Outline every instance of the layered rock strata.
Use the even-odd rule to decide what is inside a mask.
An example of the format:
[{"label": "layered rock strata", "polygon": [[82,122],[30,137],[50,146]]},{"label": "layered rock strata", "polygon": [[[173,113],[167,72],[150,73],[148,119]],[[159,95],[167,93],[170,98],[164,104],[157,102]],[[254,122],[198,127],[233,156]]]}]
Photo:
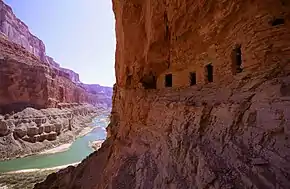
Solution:
[{"label": "layered rock strata", "polygon": [[253,188],[257,189],[274,188],[288,189],[290,185],[289,171],[290,151],[289,147],[290,107],[290,51],[289,47],[290,41],[290,5],[288,1],[262,0],[197,1],[191,0],[183,1],[179,0],[151,1],[128,0],[124,1],[113,0],[116,23],[117,46],[116,53],[116,74],[117,82],[114,88],[113,105],[110,125],[108,129],[109,136],[100,149],[76,167],[71,167],[50,175],[44,182],[36,185],[36,189],[62,188],[71,189],[79,188],[88,189],[126,189],[187,189],[191,188],[206,189]]},{"label": "layered rock strata", "polygon": [[[28,26],[16,17],[10,7],[0,0],[0,66],[0,89],[0,113],[7,113],[15,108],[15,111],[20,111],[27,107],[41,108],[50,107],[56,107],[58,103],[80,103],[85,102],[96,105],[100,105],[110,107],[111,103],[112,90],[106,90],[110,87],[99,87],[95,88],[80,82],[78,74],[71,70],[61,67],[50,57],[46,55],[44,43],[30,32]],[[106,93],[102,92],[104,88]],[[92,94],[92,87],[94,90]]]},{"label": "layered rock strata", "polygon": [[28,107],[32,107],[37,109],[42,108],[46,108],[57,107],[59,103],[89,103],[95,105],[104,105],[110,108],[111,104],[111,98],[109,94],[100,93],[95,95],[82,86],[77,84],[71,80],[68,74],[60,69],[52,67],[49,65],[42,64],[39,59],[28,52],[22,46],[9,42],[3,36],[0,40],[0,112],[2,114],[20,111]]},{"label": "layered rock strata", "polygon": [[101,109],[97,109],[90,105],[68,104],[64,104],[59,108],[51,108],[39,110],[31,108],[26,108],[25,110],[9,116],[8,115],[4,116],[0,119],[0,159],[8,159],[34,154],[61,144],[72,142],[76,137],[83,130],[96,114],[101,112]]},{"label": "layered rock strata", "polygon": [[42,41],[30,33],[28,27],[14,15],[12,9],[1,0],[0,1],[0,102],[0,160],[15,157],[34,154],[46,149],[51,148],[63,143],[72,142],[81,130],[85,127],[85,123],[91,120],[95,114],[94,106],[98,107],[98,110],[111,108],[111,101],[112,89],[97,85],[97,88],[86,88],[87,85],[80,82],[79,75],[71,70],[60,67],[59,64],[45,54],[45,47]]}]

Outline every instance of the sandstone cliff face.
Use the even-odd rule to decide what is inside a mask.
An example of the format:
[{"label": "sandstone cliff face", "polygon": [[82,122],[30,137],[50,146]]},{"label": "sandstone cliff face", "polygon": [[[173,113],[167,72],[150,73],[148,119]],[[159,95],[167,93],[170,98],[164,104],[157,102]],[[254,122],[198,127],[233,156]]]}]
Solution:
[{"label": "sandstone cliff face", "polygon": [[[76,167],[71,167],[49,176],[46,181],[35,186],[36,189],[58,188],[77,189],[101,188],[152,189],[196,188],[203,189],[252,188],[260,189],[269,188],[289,188],[290,184],[289,171],[290,152],[289,148],[290,72],[290,46],[289,22],[290,5],[288,1],[231,0],[223,1],[166,0],[149,1],[131,0],[123,1],[113,0],[114,10],[116,17],[117,48],[116,53],[116,73],[117,83],[114,88],[113,104],[111,123],[108,128],[109,136],[100,149]],[[195,73],[196,84],[192,83],[191,73]]]},{"label": "sandstone cliff face", "polygon": [[2,38],[0,40],[0,90],[0,114],[2,114],[20,111],[28,107],[32,107],[38,109],[52,107],[58,107],[58,103],[82,103],[86,102],[94,105],[102,103],[106,104],[110,106],[111,97],[104,95],[97,95],[89,92],[89,91],[71,80],[70,76],[67,72],[60,69],[43,64],[35,57],[27,52],[21,46],[12,43]]},{"label": "sandstone cliff face", "polygon": [[44,43],[30,32],[28,26],[15,16],[12,10],[12,8],[4,3],[3,0],[0,0],[0,35],[4,36],[10,41],[14,43],[18,44],[26,49],[26,50],[34,55],[40,59],[42,63],[48,64],[53,67],[57,68],[66,73],[72,82],[79,83],[80,83],[79,76],[78,74],[73,71],[69,69],[63,68],[61,68],[59,64],[53,60],[53,58],[46,55]]},{"label": "sandstone cliff face", "polygon": [[27,26],[27,25],[17,18],[16,17],[13,13],[12,9],[1,0],[0,3],[0,11],[1,15],[0,22],[0,31],[7,36],[9,40],[22,46],[26,49],[31,53],[38,57],[43,61],[47,60],[46,59],[45,50],[45,46],[43,42],[33,35],[30,32]]},{"label": "sandstone cliff face", "polygon": [[107,111],[111,106],[111,97],[112,93],[107,87],[86,85],[80,82],[79,75],[71,70],[60,67],[52,58],[45,55],[45,47],[42,41],[30,33],[28,27],[13,14],[12,9],[0,0],[0,102],[0,160],[12,158],[25,155],[31,155],[63,143],[72,142],[78,134],[96,114],[96,105],[100,111],[104,107]]},{"label": "sandstone cliff face", "polygon": [[0,11],[1,15],[0,20],[0,32],[1,34],[6,36],[8,40],[20,45],[26,49],[29,52],[33,54],[37,57],[43,62],[47,63],[55,67],[59,67],[59,64],[55,62],[52,58],[46,55],[44,43],[30,32],[28,26],[15,16],[13,12],[11,7],[7,5],[1,0],[0,3]]},{"label": "sandstone cliff face", "polygon": [[44,43],[30,32],[28,27],[14,15],[12,9],[1,0],[0,1],[0,51],[0,59],[1,63],[0,72],[0,88],[5,89],[0,91],[0,113],[8,113],[12,111],[20,111],[27,107],[41,108],[50,107],[57,107],[58,103],[66,102],[70,103],[75,102],[79,103],[86,102],[96,105],[111,107],[111,100],[112,92],[105,87],[95,87],[81,83],[78,74],[71,70],[63,68],[50,57],[46,56]]}]

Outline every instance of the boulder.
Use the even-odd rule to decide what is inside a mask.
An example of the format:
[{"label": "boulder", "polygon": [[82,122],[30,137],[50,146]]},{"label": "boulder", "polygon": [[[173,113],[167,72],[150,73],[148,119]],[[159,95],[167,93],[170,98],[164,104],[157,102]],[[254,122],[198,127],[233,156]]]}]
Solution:
[{"label": "boulder", "polygon": [[43,126],[45,134],[46,133],[50,133],[51,131],[51,125],[49,124],[44,124]]},{"label": "boulder", "polygon": [[56,130],[56,125],[55,124],[51,124],[50,128],[51,130],[51,132],[55,132]]},{"label": "boulder", "polygon": [[34,136],[36,142],[38,142],[40,139],[40,135],[38,134]]},{"label": "boulder", "polygon": [[34,119],[34,121],[37,125],[38,127],[42,125],[41,124],[45,123],[46,122],[46,118],[38,118]]},{"label": "boulder", "polygon": [[42,142],[47,138],[48,134],[41,134],[40,136],[39,134],[38,141],[38,142]]},{"label": "boulder", "polygon": [[52,132],[48,134],[47,139],[47,140],[52,141],[57,139],[57,133],[56,132]]},{"label": "boulder", "polygon": [[44,126],[40,126],[38,129],[38,134],[40,134],[44,133]]},{"label": "boulder", "polygon": [[21,122],[25,124],[28,123],[30,123],[32,121],[28,119],[22,119]]},{"label": "boulder", "polygon": [[37,124],[33,121],[32,120],[29,124],[28,123],[29,127],[37,127]]},{"label": "boulder", "polygon": [[56,123],[55,126],[55,130],[59,136],[60,132],[61,133],[62,128],[62,124],[58,123]]},{"label": "boulder", "polygon": [[28,142],[30,142],[30,137],[26,135],[23,137],[22,136],[22,140]]},{"label": "boulder", "polygon": [[34,143],[37,141],[37,138],[34,136],[31,137],[26,135],[27,136],[25,136],[21,139],[27,142]]},{"label": "boulder", "polygon": [[9,133],[9,129],[7,123],[4,121],[0,121],[0,136],[4,136],[8,134]]},{"label": "boulder", "polygon": [[21,126],[14,129],[14,133],[15,133],[17,137],[22,138],[26,135],[27,135],[27,128],[25,126],[21,125],[19,125]]},{"label": "boulder", "polygon": [[38,134],[38,127],[28,127],[27,130],[27,135],[31,137],[32,137]]},{"label": "boulder", "polygon": [[56,128],[54,124],[47,124],[43,125],[44,128],[44,132],[47,133],[53,132],[57,129]]}]

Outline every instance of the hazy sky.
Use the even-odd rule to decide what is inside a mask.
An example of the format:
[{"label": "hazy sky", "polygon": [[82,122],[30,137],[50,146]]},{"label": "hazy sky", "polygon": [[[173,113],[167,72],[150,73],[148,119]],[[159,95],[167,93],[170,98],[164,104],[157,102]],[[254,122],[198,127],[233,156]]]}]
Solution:
[{"label": "hazy sky", "polygon": [[114,16],[113,14],[111,0],[4,0],[7,4],[11,6],[17,17],[27,24],[31,32],[43,41],[46,46],[46,54],[54,58],[56,62],[60,63],[62,67],[69,68],[80,74],[81,81],[85,83],[96,83],[107,86],[112,86],[115,81],[114,70],[115,48],[115,41]]}]

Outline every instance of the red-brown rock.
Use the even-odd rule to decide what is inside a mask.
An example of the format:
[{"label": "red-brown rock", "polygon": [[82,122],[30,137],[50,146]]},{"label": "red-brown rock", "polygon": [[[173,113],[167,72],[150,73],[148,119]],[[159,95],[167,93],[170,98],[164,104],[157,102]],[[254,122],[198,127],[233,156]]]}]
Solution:
[{"label": "red-brown rock", "polygon": [[285,89],[290,83],[290,46],[290,5],[288,1],[265,0],[230,0],[226,1],[168,0],[161,1],[129,0],[125,1],[113,0],[113,4],[116,20],[117,47],[116,52],[116,73],[117,83],[114,89],[111,123],[108,129],[109,137],[98,151],[91,155],[74,169],[60,172],[51,176],[44,182],[35,186],[36,189],[62,188],[71,189],[77,188],[94,189],[187,189],[191,188],[204,189],[251,188],[261,189],[268,188],[289,188],[290,156],[289,141],[290,109],[289,96]]},{"label": "red-brown rock", "polygon": [[0,5],[1,18],[0,21],[0,92],[0,114],[2,114],[21,111],[27,107],[32,107],[38,109],[52,107],[58,107],[58,103],[89,103],[95,105],[101,103],[111,105],[112,88],[108,87],[104,87],[97,85],[87,85],[80,82],[78,74],[71,70],[61,67],[50,57],[46,56],[44,43],[30,32],[27,26],[13,14],[12,9],[1,0]]}]

